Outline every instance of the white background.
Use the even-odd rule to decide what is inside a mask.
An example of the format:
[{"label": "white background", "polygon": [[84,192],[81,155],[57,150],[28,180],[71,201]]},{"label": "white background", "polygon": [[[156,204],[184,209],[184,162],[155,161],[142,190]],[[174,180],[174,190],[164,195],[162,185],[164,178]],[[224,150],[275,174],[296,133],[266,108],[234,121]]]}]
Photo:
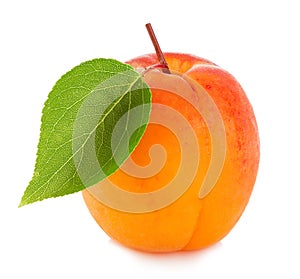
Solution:
[{"label": "white background", "polygon": [[[300,240],[299,166],[300,122],[299,96],[300,32],[299,1],[286,0],[282,1],[129,1],[114,0],[100,1],[52,1],[14,0],[0,2],[0,95],[1,146],[0,241],[0,278],[227,278],[300,278],[299,262]],[[86,60],[98,57],[111,57],[123,61],[154,50],[143,24],[150,21],[164,51],[191,53],[210,59],[233,74],[240,82],[247,93],[256,113],[261,139],[261,162],[256,185],[248,207],[237,225],[226,238],[216,245],[203,251],[162,255],[145,254],[127,249],[112,241],[101,231],[87,211],[80,193],[38,203],[18,209],[18,203],[32,175],[39,134],[41,110],[49,92],[58,78],[74,66]]]}]

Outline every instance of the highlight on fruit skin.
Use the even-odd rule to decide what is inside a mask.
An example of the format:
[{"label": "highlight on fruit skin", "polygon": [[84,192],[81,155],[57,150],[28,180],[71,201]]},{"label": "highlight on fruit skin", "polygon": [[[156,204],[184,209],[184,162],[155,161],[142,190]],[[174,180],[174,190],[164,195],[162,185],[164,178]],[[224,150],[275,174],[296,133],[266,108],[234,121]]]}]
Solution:
[{"label": "highlight on fruit skin", "polygon": [[[168,252],[184,250],[195,250],[209,246],[219,241],[229,233],[241,216],[248,202],[252,192],[258,170],[260,151],[258,130],[254,113],[251,105],[244,91],[236,79],[229,73],[210,61],[193,55],[180,53],[163,53],[171,74],[159,74],[151,73],[145,78],[152,91],[152,109],[149,123],[144,135],[126,163],[118,170],[108,178],[82,192],[86,204],[91,214],[102,229],[112,238],[126,246],[148,252]],[[159,192],[176,177],[179,168],[184,167],[188,173],[190,165],[197,166],[191,182],[180,196],[166,206],[143,212],[133,212],[116,209],[105,204],[97,197],[104,185],[114,185],[125,192],[140,194],[146,194]],[[214,143],[210,128],[216,123],[207,123],[205,119],[189,101],[171,91],[175,88],[183,89],[182,95],[188,92],[194,103],[203,101],[198,94],[185,91],[181,75],[187,77],[199,85],[209,96],[213,101],[221,116],[226,140],[224,144],[225,153],[221,171],[217,175],[217,179],[211,190],[200,198],[199,191],[210,167],[214,148]],[[170,116],[168,122],[171,125],[175,124],[184,131],[191,127],[199,152],[195,154],[194,149],[190,148],[191,142],[186,138],[181,142],[171,128],[160,124],[159,120],[163,117],[168,117],[168,110],[177,112],[189,123],[186,127],[176,117]],[[152,53],[132,59],[126,62],[136,68],[148,68],[159,63],[157,56]],[[151,164],[158,171],[153,175],[130,175],[136,172],[137,165],[144,170]],[[187,164],[181,164],[183,150],[187,151],[189,158],[194,158],[197,154],[200,164],[193,164],[194,160]],[[155,156],[151,156],[151,147],[161,146],[164,152],[158,150]],[[177,181],[179,189],[185,181],[187,177],[181,176],[182,181]],[[156,86],[157,82],[165,85],[164,89]],[[178,73],[175,78],[170,77],[173,73]],[[159,156],[165,156],[164,160]]]}]

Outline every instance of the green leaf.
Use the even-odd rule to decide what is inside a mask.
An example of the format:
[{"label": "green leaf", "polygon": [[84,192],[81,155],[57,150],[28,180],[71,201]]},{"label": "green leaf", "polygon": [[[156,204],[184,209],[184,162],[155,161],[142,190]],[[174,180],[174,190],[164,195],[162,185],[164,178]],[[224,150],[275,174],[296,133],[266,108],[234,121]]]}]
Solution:
[{"label": "green leaf", "polygon": [[148,123],[151,106],[151,92],[138,73],[130,66],[112,59],[100,59],[85,62],[74,68],[59,79],[50,93],[43,109],[40,136],[34,173],[31,181],[26,189],[19,206],[21,206],[48,198],[61,196],[80,191],[91,186],[115,172],[128,157],[140,140]]}]

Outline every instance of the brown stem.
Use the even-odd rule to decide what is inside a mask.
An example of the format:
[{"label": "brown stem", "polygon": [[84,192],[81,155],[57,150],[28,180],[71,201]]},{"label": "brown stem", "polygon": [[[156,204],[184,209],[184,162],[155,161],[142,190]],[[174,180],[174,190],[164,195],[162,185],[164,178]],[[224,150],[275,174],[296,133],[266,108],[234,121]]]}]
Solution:
[{"label": "brown stem", "polygon": [[151,23],[147,23],[146,26],[146,28],[148,32],[154,47],[160,64],[162,67],[162,71],[169,74],[171,73],[169,69],[168,65],[165,59],[163,52],[162,52],[157,39],[153,30]]}]

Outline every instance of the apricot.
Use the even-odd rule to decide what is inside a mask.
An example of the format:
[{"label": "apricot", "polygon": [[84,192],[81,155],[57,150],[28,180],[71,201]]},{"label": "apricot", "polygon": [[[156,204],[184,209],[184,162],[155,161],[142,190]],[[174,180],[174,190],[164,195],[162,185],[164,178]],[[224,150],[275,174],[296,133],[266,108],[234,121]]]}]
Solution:
[{"label": "apricot", "polygon": [[[205,59],[193,55],[177,53],[165,53],[164,55],[171,73],[164,73],[155,69],[146,71],[144,77],[152,92],[152,109],[149,124],[140,142],[122,167],[106,179],[82,192],[86,204],[91,214],[102,229],[112,238],[126,246],[148,252],[166,252],[201,249],[219,241],[227,235],[240,218],[250,198],[258,170],[260,152],[258,130],[253,109],[243,89],[232,75],[215,64]],[[119,202],[126,205],[127,209],[118,208],[118,205],[108,205],[98,198],[103,188],[114,184],[126,193],[136,193],[136,199]],[[150,67],[159,63],[155,54],[148,54],[126,62],[137,69]],[[159,145],[164,149],[155,149]],[[201,91],[208,96],[200,95]],[[141,173],[136,172],[140,168]]]}]

